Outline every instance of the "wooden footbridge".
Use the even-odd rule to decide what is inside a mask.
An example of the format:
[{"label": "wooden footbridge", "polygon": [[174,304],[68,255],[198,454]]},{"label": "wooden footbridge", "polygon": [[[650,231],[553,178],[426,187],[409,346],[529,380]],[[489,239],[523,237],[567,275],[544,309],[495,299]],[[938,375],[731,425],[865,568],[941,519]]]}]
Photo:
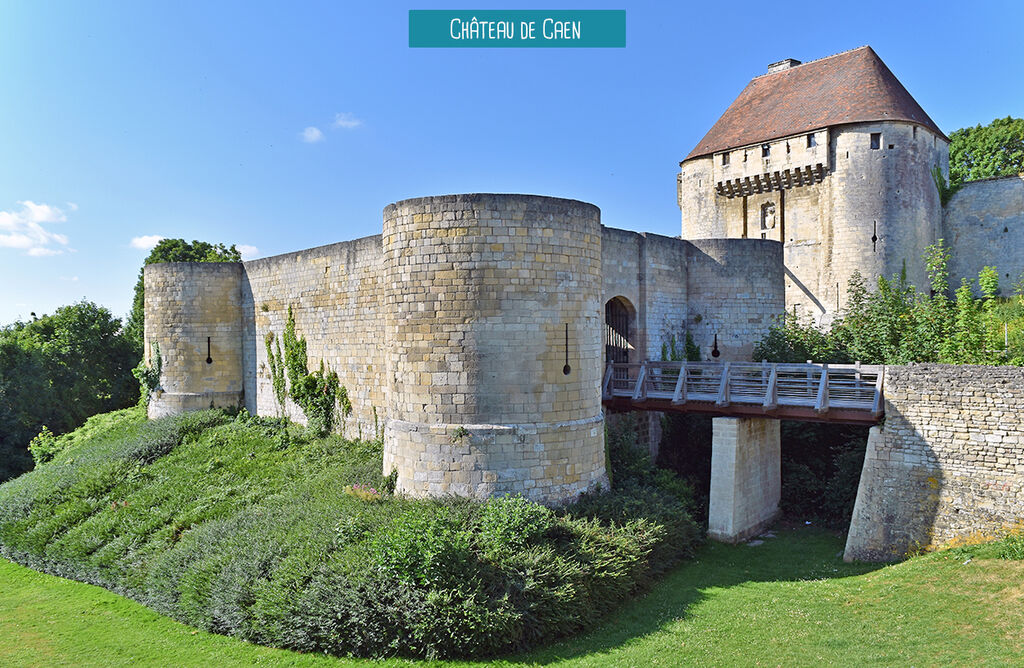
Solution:
[{"label": "wooden footbridge", "polygon": [[718,416],[741,417],[760,417],[857,424],[875,424],[881,420],[883,413],[883,366],[852,365],[744,363],[734,362],[646,362],[639,363],[608,363],[602,386],[603,402],[608,407],[623,410],[642,410],[703,413]]}]

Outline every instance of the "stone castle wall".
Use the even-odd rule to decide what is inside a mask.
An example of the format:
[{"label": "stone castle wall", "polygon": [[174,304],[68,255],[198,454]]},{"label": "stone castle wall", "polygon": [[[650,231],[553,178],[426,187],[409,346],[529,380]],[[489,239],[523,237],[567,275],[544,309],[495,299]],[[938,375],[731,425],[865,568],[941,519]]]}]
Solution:
[{"label": "stone castle wall", "polygon": [[689,300],[687,311],[687,325],[702,353],[702,359],[712,360],[712,347],[716,334],[720,361],[749,361],[755,344],[767,333],[769,328],[784,311],[785,299],[782,258],[783,245],[775,241],[756,239],[703,239],[689,242],[686,264]]},{"label": "stone castle wall", "polygon": [[151,360],[155,348],[159,349],[162,362],[161,388],[151,399],[148,409],[149,417],[154,418],[186,411],[217,407],[238,407],[242,399],[242,330],[241,265],[237,263],[172,263],[147,265],[144,271],[145,303],[145,349],[147,358]]},{"label": "stone castle wall", "polygon": [[1024,522],[1024,369],[1015,367],[921,365],[885,367],[885,425],[872,427],[846,548],[846,559],[885,560],[902,557],[910,549],[934,547],[973,534],[996,535]]},{"label": "stone castle wall", "polygon": [[387,368],[391,407],[385,438],[384,469],[398,471],[397,490],[417,496],[455,494],[479,498],[516,492],[537,501],[562,502],[599,485],[607,486],[600,384],[602,372],[601,231],[598,208],[578,201],[532,196],[483,194],[433,197],[401,201],[384,209],[384,274],[386,283],[396,288],[386,293]]},{"label": "stone castle wall", "polygon": [[952,288],[958,287],[961,277],[976,280],[979,272],[985,266],[995,266],[999,273],[1001,292],[1005,296],[1012,293],[1012,287],[1024,271],[1024,175],[967,182],[951,199],[944,210],[942,235],[952,254],[949,268]]},{"label": "stone castle wall", "polygon": [[674,336],[679,347],[684,343],[686,329],[685,316],[688,299],[686,260],[690,244],[675,238],[604,227],[602,231],[602,305],[615,297],[624,298],[633,310],[635,332],[630,341],[636,348],[635,362],[646,359],[661,360],[662,345],[668,345]]},{"label": "stone castle wall", "polygon": [[[683,240],[601,227],[599,209],[583,202],[538,196],[478,194],[422,198],[395,203],[384,210],[384,234],[242,263],[161,263],[146,268],[146,335],[164,353],[163,392],[150,406],[153,416],[216,406],[243,406],[257,415],[283,415],[304,423],[304,412],[289,399],[278,405],[268,364],[267,342],[278,347],[291,308],[298,336],[306,338],[309,369],[323,365],[337,373],[351,400],[354,413],[339,425],[345,437],[385,439],[385,472],[398,471],[398,489],[414,495],[456,494],[477,497],[516,492],[544,502],[561,502],[606,483],[600,386],[604,370],[605,302],[618,296],[629,304],[635,360],[659,359],[673,338],[681,350],[688,330],[708,360],[716,333],[723,360],[744,358],[783,308],[782,244],[764,240]],[[649,415],[647,438],[657,444],[658,415]]]},{"label": "stone castle wall", "polygon": [[242,284],[243,326],[243,356],[245,404],[250,412],[261,415],[286,415],[297,422],[306,423],[301,409],[288,398],[285,406],[278,406],[267,363],[266,337],[272,333],[279,345],[290,306],[296,323],[296,334],[306,338],[309,369],[316,369],[322,360],[329,369],[337,372],[353,406],[353,413],[342,425],[345,437],[373,438],[382,431],[387,412],[385,359],[382,343],[384,339],[384,292],[381,235],[245,262]]}]

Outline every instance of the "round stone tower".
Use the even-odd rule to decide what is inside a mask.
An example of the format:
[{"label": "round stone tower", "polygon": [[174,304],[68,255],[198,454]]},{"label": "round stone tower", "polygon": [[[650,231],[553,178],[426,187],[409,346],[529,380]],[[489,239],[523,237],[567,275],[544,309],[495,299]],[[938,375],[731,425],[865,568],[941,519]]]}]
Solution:
[{"label": "round stone tower", "polygon": [[938,241],[942,208],[933,170],[938,169],[945,179],[948,175],[948,141],[927,128],[912,123],[891,121],[847,125],[834,133],[834,172],[830,175],[831,185],[832,250],[830,266],[831,278],[824,287],[823,298],[827,304],[845,304],[849,279],[855,270],[865,277],[871,289],[877,276],[891,277],[905,269],[908,281],[927,293],[929,284],[922,254],[925,247]]},{"label": "round stone tower", "polygon": [[242,399],[242,352],[241,263],[160,263],[147,265],[144,271],[145,299],[145,355],[152,365],[155,349],[159,349],[161,364],[160,388],[150,397],[148,412],[150,418],[215,407],[238,407]]},{"label": "round stone tower", "polygon": [[476,498],[515,493],[550,504],[567,501],[600,484],[607,486],[601,396],[601,232],[599,208],[579,201],[527,195],[469,194],[408,199],[385,207],[383,239],[389,418],[385,429],[384,474],[397,471],[397,490],[416,496],[454,494]]}]

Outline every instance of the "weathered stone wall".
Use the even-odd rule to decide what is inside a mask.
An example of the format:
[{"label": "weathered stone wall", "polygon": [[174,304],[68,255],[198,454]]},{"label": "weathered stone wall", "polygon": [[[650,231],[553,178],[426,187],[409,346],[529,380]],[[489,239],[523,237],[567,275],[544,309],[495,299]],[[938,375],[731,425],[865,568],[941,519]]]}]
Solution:
[{"label": "weathered stone wall", "polygon": [[983,266],[995,266],[999,273],[1001,291],[1003,295],[1011,294],[1013,285],[1024,272],[1024,175],[1007,177],[966,183],[953,197],[944,210],[942,235],[952,254],[949,268],[952,288],[958,287],[961,278],[976,279]]},{"label": "weathered stone wall", "polygon": [[881,560],[900,558],[910,549],[934,547],[971,534],[994,535],[1024,521],[1024,369],[1015,367],[928,365],[886,366],[885,379],[885,425],[872,428],[845,552],[846,559]]},{"label": "weathered stone wall", "polygon": [[384,216],[384,273],[386,285],[385,333],[391,410],[385,434],[384,469],[398,471],[397,490],[418,496],[450,493],[481,498],[495,494],[518,493],[539,501],[562,502],[607,481],[604,465],[603,420],[599,385],[602,371],[601,234],[598,208],[582,202],[537,196],[476,194],[412,199],[387,206]]},{"label": "weathered stone wall", "polygon": [[306,337],[309,369],[316,370],[321,362],[337,373],[352,403],[353,413],[342,425],[345,437],[373,438],[382,432],[387,412],[384,343],[384,292],[381,235],[245,262],[242,289],[244,333],[242,341],[246,408],[252,413],[262,415],[283,414],[302,424],[306,419],[302,410],[288,398],[284,407],[278,406],[267,363],[266,338],[270,332],[280,342],[290,306],[296,323],[296,335]]},{"label": "weathered stone wall", "polygon": [[776,317],[784,313],[785,295],[782,260],[783,248],[777,241],[754,239],[704,239],[692,241],[688,248],[686,271],[688,289],[687,328],[691,331],[704,359],[712,361],[712,347],[716,333],[719,352],[718,361],[750,360],[754,345],[765,335]]},{"label": "weathered stone wall", "polygon": [[149,358],[155,346],[159,348],[162,361],[160,388],[151,398],[148,409],[149,417],[154,418],[177,413],[214,407],[238,407],[242,397],[242,359],[241,340],[242,330],[241,287],[242,266],[238,263],[161,263],[146,265],[144,272],[145,302],[145,350]]}]

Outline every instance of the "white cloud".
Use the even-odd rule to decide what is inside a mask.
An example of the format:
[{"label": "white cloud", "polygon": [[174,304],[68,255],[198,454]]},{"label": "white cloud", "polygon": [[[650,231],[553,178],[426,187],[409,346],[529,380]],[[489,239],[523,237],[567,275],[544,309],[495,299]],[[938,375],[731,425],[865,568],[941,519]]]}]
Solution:
[{"label": "white cloud", "polygon": [[350,112],[342,112],[336,114],[332,125],[334,128],[351,129],[361,126],[363,122]]},{"label": "white cloud", "polygon": [[318,127],[311,126],[304,129],[300,135],[302,141],[306,143],[316,143],[324,140],[323,132]]},{"label": "white cloud", "polygon": [[259,254],[259,249],[254,246],[241,244],[236,246],[236,248],[240,253],[243,260],[247,260],[252,259]]},{"label": "white cloud", "polygon": [[132,247],[141,250],[150,250],[166,237],[159,235],[144,235],[142,236],[131,238],[130,245]]},{"label": "white cloud", "polygon": [[[24,251],[29,256],[38,257],[56,255],[67,251],[68,239],[65,235],[49,231],[42,226],[46,224],[66,222],[67,218],[63,210],[57,207],[25,200],[17,203],[22,206],[20,210],[0,211],[0,248],[12,248]],[[77,206],[69,205],[70,210],[76,210]]]}]

